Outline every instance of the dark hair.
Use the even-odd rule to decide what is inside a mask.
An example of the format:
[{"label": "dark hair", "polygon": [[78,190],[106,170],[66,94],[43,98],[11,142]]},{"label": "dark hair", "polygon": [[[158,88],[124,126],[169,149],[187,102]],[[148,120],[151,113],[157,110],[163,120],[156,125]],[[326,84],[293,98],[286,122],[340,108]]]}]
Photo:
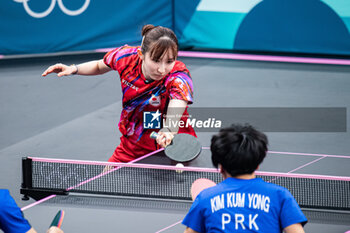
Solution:
[{"label": "dark hair", "polygon": [[160,26],[156,26],[149,24],[143,26],[141,33],[143,37],[143,41],[141,47],[141,51],[144,55],[149,51],[151,59],[155,61],[160,59],[168,50],[172,51],[175,59],[177,57],[178,49],[178,42],[177,38],[175,34],[171,29],[164,27]]},{"label": "dark hair", "polygon": [[235,176],[243,174],[248,174],[253,173],[264,159],[267,151],[268,140],[266,135],[249,125],[236,125],[222,129],[218,134],[213,136],[211,140],[211,144],[212,162],[215,167],[218,167],[218,164],[221,164],[225,171],[229,173],[231,176]]}]

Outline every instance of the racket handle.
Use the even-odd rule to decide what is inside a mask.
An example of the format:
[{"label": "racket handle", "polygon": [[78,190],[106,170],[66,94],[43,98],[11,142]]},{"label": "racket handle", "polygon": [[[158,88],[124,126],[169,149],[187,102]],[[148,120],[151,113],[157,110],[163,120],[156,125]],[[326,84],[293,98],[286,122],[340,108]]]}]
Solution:
[{"label": "racket handle", "polygon": [[150,138],[155,140],[157,138],[158,134],[158,133],[153,131],[150,135]]}]

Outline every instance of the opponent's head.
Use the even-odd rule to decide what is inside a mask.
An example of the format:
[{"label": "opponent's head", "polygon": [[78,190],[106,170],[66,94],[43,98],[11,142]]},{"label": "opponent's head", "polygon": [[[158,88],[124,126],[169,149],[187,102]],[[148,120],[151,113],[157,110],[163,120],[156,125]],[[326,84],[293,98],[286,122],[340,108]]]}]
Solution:
[{"label": "opponent's head", "polygon": [[143,37],[141,47],[140,56],[143,61],[142,70],[146,78],[154,80],[160,80],[171,71],[175,64],[178,52],[178,41],[174,32],[170,29],[165,27],[159,26],[154,26],[149,24],[142,27],[142,33],[141,33]]},{"label": "opponent's head", "polygon": [[223,169],[233,177],[239,175],[253,173],[266,156],[268,141],[267,137],[264,133],[260,132],[249,125],[231,125],[233,126],[221,130],[218,134],[213,136],[211,142],[212,162],[215,167],[221,165]]}]

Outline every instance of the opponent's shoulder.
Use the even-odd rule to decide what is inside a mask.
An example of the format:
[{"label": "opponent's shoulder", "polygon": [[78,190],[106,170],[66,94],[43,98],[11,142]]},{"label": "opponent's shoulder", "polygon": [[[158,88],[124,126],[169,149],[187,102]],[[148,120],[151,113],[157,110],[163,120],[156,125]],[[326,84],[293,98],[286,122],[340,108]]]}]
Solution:
[{"label": "opponent's shoulder", "polygon": [[280,198],[290,197],[291,195],[290,191],[286,188],[277,184],[272,183],[268,182],[266,182],[261,179],[261,181],[259,182],[257,182],[257,188],[259,188],[263,190],[265,190],[271,194],[274,195],[278,196]]},{"label": "opponent's shoulder", "polygon": [[13,200],[13,199],[10,194],[9,190],[5,189],[0,189],[0,212],[2,212],[6,209],[3,207],[10,205],[8,204],[12,204]]},{"label": "opponent's shoulder", "polygon": [[113,49],[106,53],[104,57],[104,63],[110,67],[114,69],[118,69],[118,67],[124,66],[129,64],[133,62],[138,59],[139,56],[138,56],[137,52],[139,48],[139,46],[135,46],[123,45],[123,46],[116,48]]},{"label": "opponent's shoulder", "polygon": [[192,79],[190,73],[185,64],[180,61],[177,60],[173,68],[168,76],[166,81],[166,85],[170,83],[190,83],[192,86]]},{"label": "opponent's shoulder", "polygon": [[132,56],[137,55],[137,52],[139,48],[138,46],[130,46],[126,44],[127,45],[120,46],[122,47],[115,48],[109,51],[105,56],[108,56],[113,55],[114,58],[118,60],[124,58]]},{"label": "opponent's shoulder", "polygon": [[5,189],[0,189],[0,199],[2,200],[6,200],[4,199],[10,197],[10,195],[9,190]]},{"label": "opponent's shoulder", "polygon": [[219,195],[219,197],[222,193],[222,191],[223,191],[221,186],[220,183],[212,187],[207,188],[203,190],[198,194],[198,198],[202,200],[207,200],[213,198],[214,198]]},{"label": "opponent's shoulder", "polygon": [[182,61],[177,60],[176,59],[175,64],[171,72],[173,74],[177,73],[178,72],[183,72],[188,73],[188,76],[189,74],[190,76],[189,71],[186,66]]},{"label": "opponent's shoulder", "polygon": [[126,44],[120,47],[119,48],[119,53],[124,54],[134,55],[138,53],[136,52],[141,48],[138,46],[130,46]]}]

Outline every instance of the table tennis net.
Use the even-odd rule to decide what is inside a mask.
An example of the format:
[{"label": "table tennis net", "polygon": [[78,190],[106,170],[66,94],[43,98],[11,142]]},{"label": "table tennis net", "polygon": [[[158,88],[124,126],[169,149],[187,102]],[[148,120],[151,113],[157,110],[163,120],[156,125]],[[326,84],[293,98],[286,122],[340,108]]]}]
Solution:
[{"label": "table tennis net", "polygon": [[[216,169],[210,168],[202,168],[190,167],[180,168],[173,166],[141,164],[112,163],[88,161],[37,158],[31,157],[23,159],[23,180],[21,192],[23,194],[31,196],[32,191],[39,192],[53,193],[62,191],[66,194],[70,192],[96,194],[150,198],[172,199],[177,200],[191,200],[191,195],[190,193],[191,185],[197,178],[207,178],[212,180],[217,183],[222,181],[221,175]],[[261,178],[267,182],[275,183],[288,189],[301,207],[320,209],[350,210],[350,177],[325,176],[315,175],[282,173],[266,172],[257,172],[257,177]]]}]

